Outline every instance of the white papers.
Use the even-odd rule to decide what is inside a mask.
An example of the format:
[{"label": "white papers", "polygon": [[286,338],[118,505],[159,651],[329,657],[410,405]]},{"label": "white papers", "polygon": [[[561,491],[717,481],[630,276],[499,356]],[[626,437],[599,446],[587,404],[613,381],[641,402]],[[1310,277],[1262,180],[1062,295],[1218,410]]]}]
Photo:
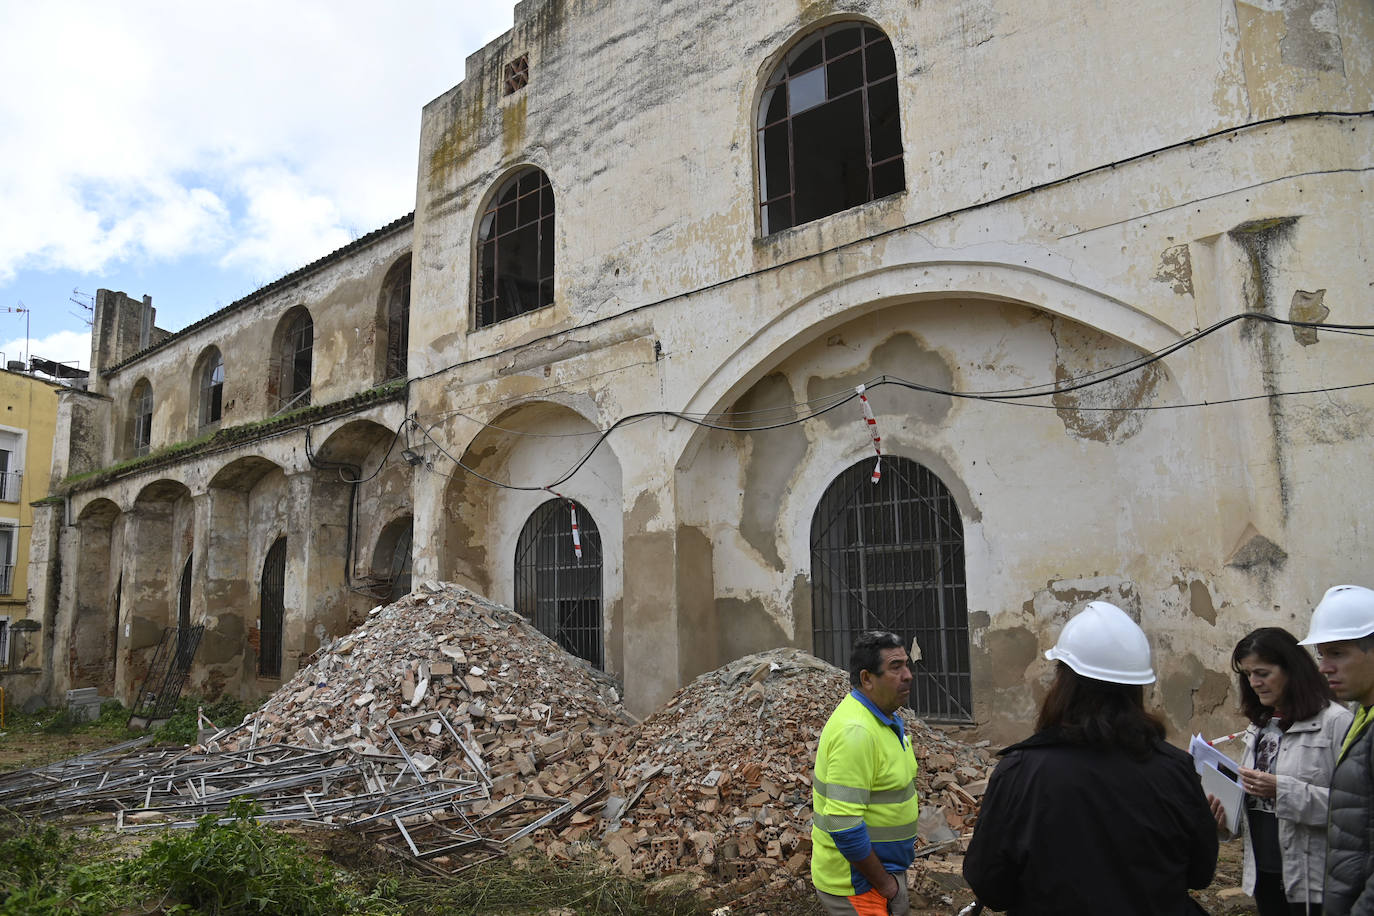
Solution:
[{"label": "white papers", "polygon": [[1201,778],[1203,789],[1206,794],[1216,797],[1221,803],[1225,812],[1226,827],[1231,834],[1237,833],[1240,813],[1244,802],[1244,790],[1240,783],[1239,766],[1227,756],[1209,744],[1198,734],[1191,739],[1189,750],[1194,759],[1194,765]]}]

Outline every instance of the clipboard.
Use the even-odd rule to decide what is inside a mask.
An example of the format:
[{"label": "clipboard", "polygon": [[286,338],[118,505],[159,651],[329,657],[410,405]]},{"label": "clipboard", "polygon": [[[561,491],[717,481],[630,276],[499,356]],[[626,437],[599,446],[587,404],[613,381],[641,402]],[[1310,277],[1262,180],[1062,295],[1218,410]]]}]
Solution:
[{"label": "clipboard", "polygon": [[1193,756],[1195,768],[1200,775],[1204,793],[1216,797],[1223,806],[1227,830],[1232,834],[1238,833],[1239,819],[1244,803],[1244,790],[1241,784],[1238,764],[1209,744],[1199,735],[1195,735],[1190,743],[1190,752]]}]

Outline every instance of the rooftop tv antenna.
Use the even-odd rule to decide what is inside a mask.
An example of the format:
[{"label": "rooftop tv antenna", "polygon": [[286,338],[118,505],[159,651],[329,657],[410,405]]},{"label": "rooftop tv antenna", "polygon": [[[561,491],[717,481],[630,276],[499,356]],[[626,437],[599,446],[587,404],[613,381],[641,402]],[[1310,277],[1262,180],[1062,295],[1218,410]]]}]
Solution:
[{"label": "rooftop tv antenna", "polygon": [[31,310],[24,306],[23,301],[18,301],[17,307],[0,307],[0,311],[8,313],[24,313],[26,329],[25,332],[25,347],[24,362],[26,367],[28,366],[30,354],[30,321],[29,317]]}]

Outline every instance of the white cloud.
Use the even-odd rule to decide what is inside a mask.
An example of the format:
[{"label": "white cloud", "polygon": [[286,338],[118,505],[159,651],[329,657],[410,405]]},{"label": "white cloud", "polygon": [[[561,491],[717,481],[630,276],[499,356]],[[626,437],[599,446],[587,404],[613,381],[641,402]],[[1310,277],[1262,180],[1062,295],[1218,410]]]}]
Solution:
[{"label": "white cloud", "polygon": [[4,4],[0,16],[0,85],[25,88],[0,94],[0,162],[0,213],[0,285],[26,270],[62,268],[96,274],[118,262],[160,262],[193,252],[275,278],[412,209],[420,111],[424,104],[463,79],[465,56],[511,25],[513,2],[453,3],[449,0],[419,0],[389,6],[365,0],[257,0],[217,6],[161,0],[126,4],[68,0],[54,4]]},{"label": "white cloud", "polygon": [[6,362],[25,360],[25,354],[77,366],[82,369],[89,368],[91,345],[89,332],[60,331],[42,338],[31,339],[27,343],[23,336],[0,343],[0,350]]}]

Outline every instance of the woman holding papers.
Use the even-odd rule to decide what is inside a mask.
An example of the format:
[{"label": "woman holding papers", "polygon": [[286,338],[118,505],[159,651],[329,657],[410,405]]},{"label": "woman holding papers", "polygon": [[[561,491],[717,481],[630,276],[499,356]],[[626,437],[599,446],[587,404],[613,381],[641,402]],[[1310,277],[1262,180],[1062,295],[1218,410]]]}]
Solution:
[{"label": "woman holding papers", "polygon": [[[1343,737],[1352,720],[1352,713],[1335,702],[1330,689],[1311,656],[1281,627],[1255,629],[1238,643],[1232,653],[1232,669],[1237,673],[1242,712],[1251,723],[1245,732],[1240,781],[1246,793],[1238,830],[1244,841],[1244,891],[1254,896],[1260,916],[1320,915],[1321,911],[1329,785]],[[1226,830],[1225,815],[1217,798],[1209,797],[1220,830]]]}]

